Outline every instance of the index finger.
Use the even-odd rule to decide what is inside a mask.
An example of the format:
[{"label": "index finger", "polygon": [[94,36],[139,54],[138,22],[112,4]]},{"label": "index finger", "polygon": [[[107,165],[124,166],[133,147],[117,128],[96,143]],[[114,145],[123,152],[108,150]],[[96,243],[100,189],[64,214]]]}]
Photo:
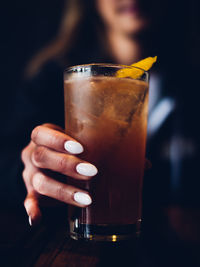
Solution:
[{"label": "index finger", "polygon": [[79,154],[83,152],[83,147],[81,144],[71,137],[60,131],[44,126],[37,126],[32,132],[31,137],[32,141],[36,144],[41,146],[45,146],[54,150],[61,152],[68,152],[72,154]]}]

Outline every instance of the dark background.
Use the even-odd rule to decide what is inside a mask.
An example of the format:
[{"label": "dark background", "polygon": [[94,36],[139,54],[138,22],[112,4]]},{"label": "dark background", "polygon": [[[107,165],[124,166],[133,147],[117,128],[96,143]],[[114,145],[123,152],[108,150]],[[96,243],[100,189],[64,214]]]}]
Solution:
[{"label": "dark background", "polygon": [[[1,37],[0,47],[1,67],[1,75],[5,78],[9,78],[9,82],[13,81],[15,85],[16,80],[21,79],[22,71],[26,64],[37,51],[48,43],[55,35],[59,26],[63,8],[66,1],[62,0],[55,1],[53,0],[43,0],[27,1],[23,0],[19,1],[10,0],[1,2],[0,15]],[[199,55],[200,36],[199,32],[200,18],[199,14],[200,8],[199,0],[184,1],[163,0],[165,1],[152,0],[147,3],[146,8],[157,16],[161,6],[167,6],[169,14],[165,14],[167,19],[162,23],[160,25],[158,40],[160,40],[162,46],[166,45],[165,50],[166,58],[174,51],[176,55],[181,53],[179,51],[183,52],[182,57],[187,57],[194,65],[200,60]]]},{"label": "dark background", "polygon": [[[10,0],[1,2],[0,17],[0,32],[1,36],[0,49],[0,56],[1,62],[0,66],[1,80],[1,94],[10,98],[3,99],[1,96],[1,106],[7,106],[10,100],[11,92],[15,94],[17,88],[22,80],[24,68],[31,58],[34,55],[54,37],[59,27],[61,17],[63,8],[66,1],[62,0],[55,1],[53,0],[34,0],[27,1],[23,0],[19,1]],[[199,0],[185,1],[179,1],[165,0],[163,1],[153,0],[146,3],[147,9],[154,13],[155,17],[157,16],[161,6],[164,7],[162,12],[168,12],[168,14],[163,14],[167,18],[158,26],[157,40],[162,48],[165,56],[174,66],[181,67],[178,61],[187,62],[194,68],[198,68],[200,59],[199,46],[200,48],[200,37],[199,30],[200,18],[199,14],[200,8]],[[172,57],[176,55],[176,59]],[[166,11],[165,4],[168,10]]]},{"label": "dark background", "polygon": [[26,65],[34,54],[50,40],[54,37],[59,26],[63,6],[65,1],[61,0],[57,1],[50,0],[20,1],[13,1],[5,1],[1,3],[0,16],[0,32],[1,36],[0,49],[0,56],[1,60],[0,67],[1,87],[0,107],[1,115],[8,114],[5,116],[1,116],[1,122],[6,123],[10,113],[12,113],[13,102],[17,91],[23,80],[23,72]]}]

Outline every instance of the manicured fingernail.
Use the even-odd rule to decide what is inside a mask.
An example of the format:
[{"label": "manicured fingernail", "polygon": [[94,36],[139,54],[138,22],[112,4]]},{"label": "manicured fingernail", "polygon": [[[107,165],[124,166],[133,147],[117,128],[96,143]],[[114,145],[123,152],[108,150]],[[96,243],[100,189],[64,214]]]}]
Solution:
[{"label": "manicured fingernail", "polygon": [[80,163],[76,166],[76,170],[79,174],[87,176],[95,176],[98,172],[97,168],[93,165],[89,163]]},{"label": "manicured fingernail", "polygon": [[28,218],[30,226],[32,226],[32,220],[30,215],[29,218]]},{"label": "manicured fingernail", "polygon": [[75,141],[66,141],[64,144],[64,146],[65,150],[66,150],[71,153],[74,154],[79,154],[83,152],[84,151],[83,146],[79,143]]},{"label": "manicured fingernail", "polygon": [[90,205],[92,203],[92,199],[91,198],[88,194],[80,192],[76,192],[74,195],[74,200],[78,203],[82,205]]}]

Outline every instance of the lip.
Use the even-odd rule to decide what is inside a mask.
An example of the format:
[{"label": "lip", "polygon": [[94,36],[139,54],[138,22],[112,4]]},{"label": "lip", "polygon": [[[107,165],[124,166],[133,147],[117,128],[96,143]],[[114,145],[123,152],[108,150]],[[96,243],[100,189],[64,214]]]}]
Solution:
[{"label": "lip", "polygon": [[124,4],[119,7],[118,10],[119,13],[126,14],[134,15],[138,14],[140,10],[139,11],[139,7],[137,3],[136,2],[132,2],[130,3]]}]

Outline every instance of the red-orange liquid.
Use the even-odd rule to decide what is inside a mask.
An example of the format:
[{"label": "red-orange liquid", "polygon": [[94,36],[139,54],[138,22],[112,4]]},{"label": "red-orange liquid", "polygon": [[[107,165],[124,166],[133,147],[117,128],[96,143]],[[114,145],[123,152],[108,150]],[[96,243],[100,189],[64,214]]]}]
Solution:
[{"label": "red-orange liquid", "polygon": [[92,197],[93,203],[88,207],[83,209],[70,207],[70,215],[72,220],[77,216],[80,223],[96,225],[111,224],[119,225],[136,224],[141,217],[141,206],[142,184],[144,168],[146,137],[147,115],[148,89],[148,84],[142,81],[137,81],[125,78],[106,77],[90,77],[77,80],[69,80],[65,82],[65,123],[66,133],[78,140],[84,146],[84,153],[80,156],[85,160],[94,164],[98,169],[99,173],[88,182],[78,181],[70,178],[69,182],[74,185],[88,190]]}]

